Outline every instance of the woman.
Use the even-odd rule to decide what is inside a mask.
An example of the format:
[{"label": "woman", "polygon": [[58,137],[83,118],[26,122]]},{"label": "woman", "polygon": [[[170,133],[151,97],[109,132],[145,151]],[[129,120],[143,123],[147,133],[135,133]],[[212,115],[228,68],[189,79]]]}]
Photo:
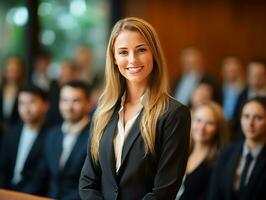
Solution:
[{"label": "woman", "polygon": [[25,82],[24,68],[24,64],[23,60],[16,56],[11,56],[6,60],[3,72],[2,82],[0,90],[0,105],[1,103],[0,112],[0,119],[3,124],[6,128],[10,125],[16,123],[19,119],[17,107],[17,96],[20,89],[24,84]]},{"label": "woman", "polygon": [[105,87],[94,116],[88,155],[81,173],[80,184],[80,195],[82,199],[174,199],[183,177],[185,170],[189,148],[190,114],[188,108],[182,105],[170,97],[167,92],[166,66],[158,38],[153,27],[143,20],[136,18],[126,18],[117,22],[112,31],[107,49]]},{"label": "woman", "polygon": [[201,105],[195,109],[192,120],[191,141],[191,152],[189,157],[185,176],[183,180],[181,188],[178,193],[176,200],[199,200],[206,199],[206,194],[208,186],[209,178],[212,170],[213,164],[216,159],[218,152],[223,145],[227,142],[228,136],[228,129],[226,121],[224,117],[222,108],[218,104],[214,102],[210,102]]}]

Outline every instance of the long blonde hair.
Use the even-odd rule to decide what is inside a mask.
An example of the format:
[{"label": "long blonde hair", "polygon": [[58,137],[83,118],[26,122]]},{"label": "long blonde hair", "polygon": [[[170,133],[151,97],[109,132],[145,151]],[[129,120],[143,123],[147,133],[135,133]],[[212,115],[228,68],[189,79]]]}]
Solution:
[{"label": "long blonde hair", "polygon": [[140,127],[141,135],[144,140],[146,147],[146,153],[149,152],[155,155],[155,148],[156,126],[159,116],[165,111],[168,97],[168,92],[167,67],[157,34],[152,26],[142,19],[132,17],[119,20],[114,26],[108,44],[106,56],[105,79],[105,84],[103,92],[99,99],[98,106],[94,115],[93,122],[91,149],[90,149],[93,160],[96,161],[99,159],[99,144],[105,128],[107,125],[114,111],[116,104],[123,94],[126,88],[126,82],[124,77],[120,73],[115,63],[114,54],[114,44],[117,37],[121,31],[126,30],[138,32],[143,36],[152,51],[153,57],[153,69],[149,77],[148,85],[146,90],[147,96],[147,101],[144,107]]},{"label": "long blonde hair", "polygon": [[[195,120],[195,116],[194,116],[197,111],[198,110],[204,107],[206,107],[208,108],[214,113],[216,122],[216,131],[214,136],[209,144],[209,152],[206,158],[206,160],[213,161],[216,157],[220,149],[227,143],[228,143],[229,135],[229,130],[227,122],[224,116],[223,111],[221,107],[218,103],[211,101],[207,103],[205,103],[195,108],[192,113],[192,120]],[[192,151],[194,147],[194,143],[192,139],[191,141],[191,151]]]}]

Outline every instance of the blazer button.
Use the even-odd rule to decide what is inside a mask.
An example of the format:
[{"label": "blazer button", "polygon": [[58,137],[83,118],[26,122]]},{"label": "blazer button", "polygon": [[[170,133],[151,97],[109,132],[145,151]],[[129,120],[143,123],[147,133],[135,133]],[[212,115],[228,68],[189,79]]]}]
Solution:
[{"label": "blazer button", "polygon": [[115,191],[115,193],[118,193],[118,188],[116,188]]}]

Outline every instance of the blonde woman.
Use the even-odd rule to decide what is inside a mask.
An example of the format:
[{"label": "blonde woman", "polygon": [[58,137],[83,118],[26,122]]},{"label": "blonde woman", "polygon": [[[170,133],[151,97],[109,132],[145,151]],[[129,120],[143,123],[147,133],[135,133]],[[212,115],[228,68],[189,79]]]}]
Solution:
[{"label": "blonde woman", "polygon": [[176,200],[202,200],[206,199],[209,180],[215,160],[220,149],[228,140],[228,129],[226,121],[221,106],[214,102],[210,102],[197,106],[194,111],[192,119],[191,140],[191,152],[189,156],[186,172],[182,184],[181,188],[178,193]]},{"label": "blonde woman", "polygon": [[168,95],[166,72],[166,66],[158,38],[152,26],[142,19],[134,18],[126,18],[117,22],[112,31],[108,44],[106,60],[105,87],[94,116],[89,145],[88,155],[82,169],[79,188],[82,199],[154,199],[174,199],[182,180],[185,170],[189,148],[190,114],[189,109],[176,101]]}]

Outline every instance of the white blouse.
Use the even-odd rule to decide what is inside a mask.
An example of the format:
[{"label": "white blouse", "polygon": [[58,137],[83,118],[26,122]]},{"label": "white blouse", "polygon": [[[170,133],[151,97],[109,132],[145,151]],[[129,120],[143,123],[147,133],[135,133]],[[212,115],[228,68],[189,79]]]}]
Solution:
[{"label": "white blouse", "polygon": [[[134,116],[125,123],[124,122],[124,116],[123,118],[124,112],[125,94],[125,92],[121,100],[121,107],[119,111],[119,119],[117,124],[117,128],[113,143],[114,143],[114,151],[116,162],[116,172],[118,172],[121,165],[121,161],[123,148],[123,145],[133,125],[140,113],[140,111],[135,114],[137,115]],[[144,99],[145,93],[141,98],[142,108],[143,108],[145,97]],[[125,126],[122,125],[125,124]]]}]

